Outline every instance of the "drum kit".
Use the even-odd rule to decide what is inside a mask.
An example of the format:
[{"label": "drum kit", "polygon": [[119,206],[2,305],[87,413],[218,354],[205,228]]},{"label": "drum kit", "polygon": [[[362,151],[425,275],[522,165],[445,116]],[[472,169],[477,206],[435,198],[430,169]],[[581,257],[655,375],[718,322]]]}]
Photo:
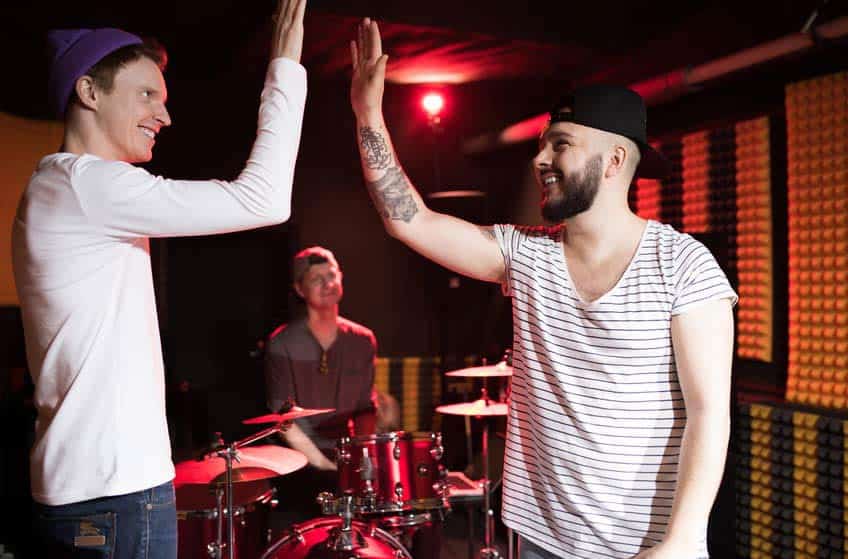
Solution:
[{"label": "drum kit", "polygon": [[[178,558],[245,559],[342,559],[375,558],[414,559],[409,550],[415,533],[424,526],[444,520],[445,513],[450,510],[448,473],[442,462],[444,451],[441,433],[416,433],[401,431],[340,438],[336,447],[337,493],[321,492],[316,498],[324,516],[291,526],[277,537],[268,526],[268,513],[277,503],[270,479],[297,471],[308,463],[306,457],[298,451],[273,444],[253,444],[287,430],[293,420],[330,412],[334,409],[308,409],[290,405],[288,411],[246,419],[244,425],[272,425],[235,443],[226,444],[218,434],[217,443],[196,459],[177,463],[176,473],[179,539]],[[490,417],[507,415],[507,403],[491,400],[485,385],[479,400],[436,407],[438,413],[483,420],[482,456],[484,477],[478,482],[483,491],[485,512],[485,541],[479,552],[479,559],[500,559],[493,543],[494,514],[490,505],[491,483],[489,477],[488,442]],[[450,371],[446,376],[484,379],[512,376],[512,367],[503,361],[498,364]]]}]

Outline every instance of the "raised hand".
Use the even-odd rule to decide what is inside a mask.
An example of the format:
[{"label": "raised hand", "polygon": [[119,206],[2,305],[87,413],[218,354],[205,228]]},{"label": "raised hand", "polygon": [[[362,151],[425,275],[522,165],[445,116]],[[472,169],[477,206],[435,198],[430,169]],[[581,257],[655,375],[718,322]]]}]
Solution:
[{"label": "raised hand", "polygon": [[381,112],[386,68],[388,56],[382,52],[381,36],[376,22],[366,18],[357,26],[357,39],[350,42],[350,46],[353,70],[350,95],[352,107],[355,114],[359,119],[366,119],[379,116]]},{"label": "raised hand", "polygon": [[271,43],[271,58],[285,57],[300,63],[304,32],[303,24],[306,0],[279,0],[276,12],[273,17],[274,26]]}]

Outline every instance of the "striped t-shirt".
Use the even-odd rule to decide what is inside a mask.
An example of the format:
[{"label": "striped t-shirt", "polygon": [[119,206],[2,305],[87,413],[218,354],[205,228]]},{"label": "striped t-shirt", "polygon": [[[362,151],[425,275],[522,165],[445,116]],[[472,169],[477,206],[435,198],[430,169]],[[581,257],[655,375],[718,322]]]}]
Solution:
[{"label": "striped t-shirt", "polygon": [[[556,555],[571,558],[628,558],[662,540],[670,515],[677,474],[681,438],[686,420],[683,397],[677,379],[671,336],[671,318],[707,300],[730,298],[735,303],[736,295],[711,253],[699,241],[657,222],[649,221],[630,264],[612,290],[589,304],[580,299],[570,281],[561,244],[561,228],[532,228],[498,224],[494,229],[506,263],[505,294],[512,297],[514,341],[512,378],[503,481],[503,516],[505,523],[519,534]],[[707,557],[705,527],[699,557]]]}]

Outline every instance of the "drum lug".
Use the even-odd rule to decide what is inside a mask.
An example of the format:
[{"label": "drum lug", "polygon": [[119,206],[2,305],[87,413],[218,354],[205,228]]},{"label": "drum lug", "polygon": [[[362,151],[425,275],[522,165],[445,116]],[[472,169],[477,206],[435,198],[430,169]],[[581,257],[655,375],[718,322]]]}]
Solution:
[{"label": "drum lug", "polygon": [[431,439],[432,445],[430,451],[430,455],[434,460],[439,461],[443,458],[444,450],[442,443],[442,436],[440,432],[432,432],[431,435]]},{"label": "drum lug", "polygon": [[444,450],[443,446],[439,445],[433,446],[430,450],[430,454],[433,459],[437,461],[441,460],[443,456]]},{"label": "drum lug", "polygon": [[337,510],[335,495],[329,492],[320,492],[315,501],[321,506],[322,514],[327,515],[332,515],[336,514]]},{"label": "drum lug", "polygon": [[226,547],[226,543],[223,543],[219,546],[217,543],[214,542],[207,544],[207,553],[211,559],[220,559],[223,555],[224,550]]},{"label": "drum lug", "polygon": [[404,490],[403,485],[399,480],[395,485],[394,491],[396,498],[396,503],[400,505],[403,503],[403,498]]},{"label": "drum lug", "polygon": [[423,463],[420,463],[417,468],[417,473],[419,477],[426,477],[430,474],[430,469],[428,465]]},{"label": "drum lug", "polygon": [[352,458],[350,448],[350,442],[351,442],[349,437],[342,437],[339,443],[337,450],[337,462],[344,464],[349,464]]},{"label": "drum lug", "polygon": [[401,448],[399,442],[396,442],[393,451],[393,456],[395,460],[400,460],[401,454]]}]

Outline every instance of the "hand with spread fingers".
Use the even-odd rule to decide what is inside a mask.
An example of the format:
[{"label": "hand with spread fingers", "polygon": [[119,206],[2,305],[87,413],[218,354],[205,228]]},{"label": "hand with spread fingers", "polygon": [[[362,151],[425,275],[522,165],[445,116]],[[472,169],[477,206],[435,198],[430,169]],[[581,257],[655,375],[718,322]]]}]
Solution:
[{"label": "hand with spread fingers", "polygon": [[271,44],[271,52],[272,58],[285,57],[300,63],[304,32],[303,24],[306,0],[279,0],[276,12],[273,17],[274,27]]},{"label": "hand with spread fingers", "polygon": [[351,102],[354,113],[360,119],[376,116],[381,113],[386,68],[388,56],[382,52],[381,37],[377,23],[366,17],[358,26],[356,40],[350,43],[353,72],[351,87]]}]

